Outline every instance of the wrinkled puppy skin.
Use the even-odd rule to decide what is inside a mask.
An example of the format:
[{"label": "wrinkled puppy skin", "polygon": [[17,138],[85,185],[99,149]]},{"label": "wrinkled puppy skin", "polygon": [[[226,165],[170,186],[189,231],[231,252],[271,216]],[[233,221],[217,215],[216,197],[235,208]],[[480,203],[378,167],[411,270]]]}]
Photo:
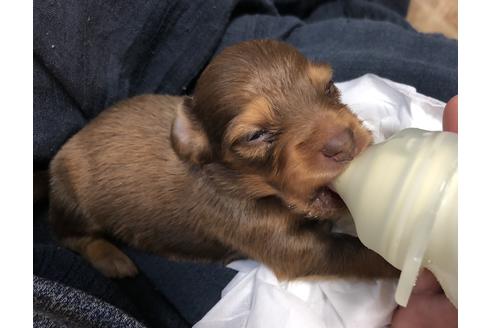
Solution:
[{"label": "wrinkled puppy skin", "polygon": [[199,78],[193,97],[150,95],[137,96],[108,108],[70,139],[52,160],[50,167],[50,220],[61,243],[80,254],[107,277],[123,277],[135,275],[138,271],[130,259],[106,238],[115,238],[139,249],[175,259],[225,261],[244,256],[263,262],[273,270],[281,280],[308,276],[373,278],[398,276],[398,271],[377,254],[364,247],[356,237],[331,232],[331,225],[346,209],[340,198],[327,187],[352,159],[372,142],[371,136],[358,119],[340,100],[338,91],[332,81],[332,69],[328,64],[310,62],[294,48],[284,43],[268,40],[242,42],[226,49],[211,61]]}]

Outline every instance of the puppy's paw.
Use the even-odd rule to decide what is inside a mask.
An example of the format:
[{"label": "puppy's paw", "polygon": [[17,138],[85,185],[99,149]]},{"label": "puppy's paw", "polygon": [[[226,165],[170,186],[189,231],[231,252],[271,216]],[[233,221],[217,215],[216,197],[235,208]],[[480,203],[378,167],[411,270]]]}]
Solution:
[{"label": "puppy's paw", "polygon": [[138,269],[130,258],[115,246],[107,241],[100,239],[93,241],[87,246],[85,256],[93,266],[101,272],[105,276],[111,278],[118,278],[133,277],[138,273]]},{"label": "puppy's paw", "polygon": [[122,278],[131,277],[135,276],[138,272],[138,270],[133,262],[124,254],[116,254],[114,255],[100,258],[92,262],[93,266],[101,272],[105,276],[111,278]]}]

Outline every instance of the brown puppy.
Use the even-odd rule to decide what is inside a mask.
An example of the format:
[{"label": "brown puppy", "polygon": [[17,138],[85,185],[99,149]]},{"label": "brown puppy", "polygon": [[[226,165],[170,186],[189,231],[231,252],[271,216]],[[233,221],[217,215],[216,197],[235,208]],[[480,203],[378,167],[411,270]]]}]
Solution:
[{"label": "brown puppy", "polygon": [[200,76],[193,98],[152,95],[140,96],[120,103],[104,111],[65,144],[51,163],[50,218],[60,242],[81,254],[107,277],[122,277],[135,274],[137,270],[129,258],[104,237],[111,236],[140,249],[169,257],[214,260],[226,260],[238,253],[265,263],[283,280],[305,276],[348,276],[364,278],[396,276],[399,272],[378,255],[364,247],[357,238],[330,232],[332,222],[346,209],[338,196],[327,188],[331,180],[343,170],[347,163],[371,142],[371,135],[339,99],[338,91],[332,81],[332,71],[329,65],[310,62],[295,49],[285,43],[263,40],[244,42],[228,48],[215,58]]}]

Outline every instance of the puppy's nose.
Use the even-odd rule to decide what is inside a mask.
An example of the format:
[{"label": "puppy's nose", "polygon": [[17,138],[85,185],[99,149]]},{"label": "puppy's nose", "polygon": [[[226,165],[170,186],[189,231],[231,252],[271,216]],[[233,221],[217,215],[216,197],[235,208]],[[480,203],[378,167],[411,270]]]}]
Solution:
[{"label": "puppy's nose", "polygon": [[353,133],[351,129],[345,129],[340,133],[330,138],[330,140],[323,146],[322,152],[325,156],[337,162],[349,161],[353,159],[355,146],[354,141],[354,137]]}]

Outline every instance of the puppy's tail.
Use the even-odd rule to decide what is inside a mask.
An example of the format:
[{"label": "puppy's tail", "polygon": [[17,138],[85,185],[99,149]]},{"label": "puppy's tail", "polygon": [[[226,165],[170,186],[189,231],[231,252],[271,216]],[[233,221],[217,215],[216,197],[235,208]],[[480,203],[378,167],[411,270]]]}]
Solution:
[{"label": "puppy's tail", "polygon": [[49,170],[40,170],[38,171],[34,171],[33,176],[33,199],[34,203],[42,202],[43,201],[47,201],[49,197]]}]

